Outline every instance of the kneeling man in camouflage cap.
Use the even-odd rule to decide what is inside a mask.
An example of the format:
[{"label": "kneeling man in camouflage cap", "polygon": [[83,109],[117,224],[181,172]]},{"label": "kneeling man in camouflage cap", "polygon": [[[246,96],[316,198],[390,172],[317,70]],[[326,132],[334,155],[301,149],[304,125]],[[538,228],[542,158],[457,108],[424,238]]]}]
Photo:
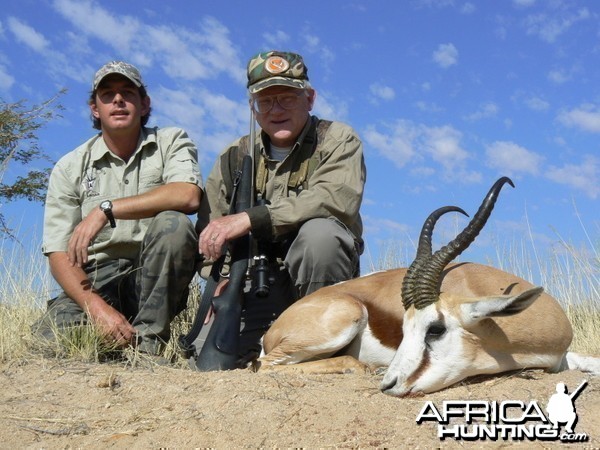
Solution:
[{"label": "kneeling man in camouflage cap", "polygon": [[[250,359],[260,351],[260,339],[273,321],[294,301],[322,287],[355,277],[359,272],[359,258],[363,247],[361,218],[359,214],[366,174],[361,141],[354,130],[343,123],[321,119],[311,114],[317,94],[309,81],[307,68],[301,56],[292,52],[270,51],[252,57],[247,68],[249,104],[260,127],[253,150],[249,148],[251,139],[247,136],[237,139],[221,153],[208,178],[205,189],[210,206],[210,221],[200,234],[199,247],[205,258],[216,261],[232,239],[251,233],[268,259],[271,284],[268,299],[258,298],[252,286],[246,289],[240,336],[240,355],[244,361]],[[255,166],[254,188],[255,205],[241,213],[229,214],[232,187],[242,154],[254,152]]]}]

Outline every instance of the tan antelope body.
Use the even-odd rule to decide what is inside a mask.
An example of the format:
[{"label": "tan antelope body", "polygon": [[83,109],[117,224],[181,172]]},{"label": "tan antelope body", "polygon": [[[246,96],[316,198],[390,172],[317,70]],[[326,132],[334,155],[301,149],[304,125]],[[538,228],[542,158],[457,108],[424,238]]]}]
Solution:
[{"label": "tan antelope body", "polygon": [[[573,368],[600,373],[600,359],[580,356],[567,351],[572,339],[572,328],[560,304],[540,288],[514,275],[489,266],[471,263],[447,264],[472,242],[487,220],[502,185],[510,180],[503,178],[496,183],[469,226],[448,246],[431,255],[431,232],[437,219],[448,211],[463,211],[455,207],[441,208],[430,216],[423,229],[416,258],[411,267],[378,272],[321,289],[295,303],[282,313],[265,335],[263,341],[263,354],[255,366],[262,370],[297,370],[323,373],[382,367],[389,367],[381,384],[382,391],[390,395],[405,396],[436,391],[472,375],[497,373],[522,368],[541,368],[551,371]],[[428,287],[420,287],[423,279],[429,279]],[[435,262],[441,251],[443,260]]]}]

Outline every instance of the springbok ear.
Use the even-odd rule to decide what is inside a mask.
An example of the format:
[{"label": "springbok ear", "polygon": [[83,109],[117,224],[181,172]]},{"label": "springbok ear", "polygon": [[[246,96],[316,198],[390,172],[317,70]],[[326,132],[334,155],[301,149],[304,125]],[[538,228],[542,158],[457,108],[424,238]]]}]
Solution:
[{"label": "springbok ear", "polygon": [[543,287],[536,287],[515,295],[507,295],[486,297],[475,302],[465,303],[461,305],[461,311],[464,323],[469,323],[473,324],[486,318],[509,316],[519,313],[528,307],[543,293]]}]

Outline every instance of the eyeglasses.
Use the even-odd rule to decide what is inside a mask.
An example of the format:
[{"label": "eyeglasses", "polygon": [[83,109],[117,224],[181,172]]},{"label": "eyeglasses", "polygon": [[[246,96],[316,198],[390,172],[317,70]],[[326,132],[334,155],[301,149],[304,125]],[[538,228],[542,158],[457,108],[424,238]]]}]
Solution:
[{"label": "eyeglasses", "polygon": [[263,114],[269,112],[273,108],[275,101],[285,110],[291,110],[298,107],[300,100],[300,96],[304,94],[304,90],[297,93],[290,93],[280,94],[273,96],[258,97],[251,100],[251,106],[255,112]]}]

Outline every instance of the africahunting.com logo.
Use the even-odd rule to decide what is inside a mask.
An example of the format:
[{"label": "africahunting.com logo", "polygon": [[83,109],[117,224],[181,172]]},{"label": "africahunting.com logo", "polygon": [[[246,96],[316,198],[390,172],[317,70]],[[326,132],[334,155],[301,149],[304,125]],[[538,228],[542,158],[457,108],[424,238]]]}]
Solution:
[{"label": "africahunting.com logo", "polygon": [[578,418],[575,406],[575,400],[587,385],[586,379],[570,394],[564,382],[556,384],[556,393],[550,396],[544,410],[536,400],[525,402],[517,400],[495,401],[480,400],[470,401],[443,401],[440,408],[431,401],[427,401],[416,418],[416,424],[431,422],[437,423],[437,435],[441,440],[450,439],[469,441],[486,440],[541,441],[586,442],[590,437],[585,433],[576,433],[575,428]]}]

